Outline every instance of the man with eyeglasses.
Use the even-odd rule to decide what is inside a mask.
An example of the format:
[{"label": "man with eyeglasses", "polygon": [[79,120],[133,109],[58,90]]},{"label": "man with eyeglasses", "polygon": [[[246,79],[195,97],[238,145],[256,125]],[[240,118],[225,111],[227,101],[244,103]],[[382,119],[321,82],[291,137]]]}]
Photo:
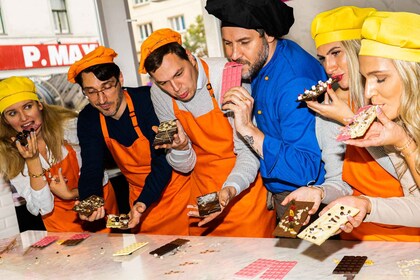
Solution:
[{"label": "man with eyeglasses", "polygon": [[[68,74],[69,81],[80,85],[89,103],[79,114],[78,125],[78,135],[81,147],[82,165],[79,183],[79,199],[82,200],[92,195],[102,196],[102,186],[104,162],[108,149],[129,184],[129,201],[131,206],[129,228],[135,228],[140,222],[140,228],[134,230],[142,233],[188,235],[188,219],[186,206],[189,198],[189,177],[180,173],[174,172],[166,160],[164,151],[154,149],[152,145],[155,134],[151,127],[159,125],[150,97],[150,87],[123,88],[124,79],[119,67],[113,61],[117,54],[112,49],[101,46],[70,66]],[[79,214],[81,219],[92,221],[105,217],[104,207],[100,207],[88,217]]]}]

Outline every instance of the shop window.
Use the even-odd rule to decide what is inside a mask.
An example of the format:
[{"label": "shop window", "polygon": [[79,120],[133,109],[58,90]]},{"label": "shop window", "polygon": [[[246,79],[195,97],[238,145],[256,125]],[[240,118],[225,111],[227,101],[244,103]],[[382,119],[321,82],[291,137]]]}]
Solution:
[{"label": "shop window", "polygon": [[177,16],[175,17],[169,18],[170,24],[172,29],[179,32],[184,32],[186,30],[185,25],[184,17],[182,14],[181,16]]},{"label": "shop window", "polygon": [[70,33],[68,20],[66,7],[65,0],[50,0],[51,2],[51,6],[54,23],[55,33],[58,34],[66,34]]},{"label": "shop window", "polygon": [[147,24],[143,24],[139,25],[140,39],[142,41],[144,40],[153,32],[152,23],[145,23]]}]

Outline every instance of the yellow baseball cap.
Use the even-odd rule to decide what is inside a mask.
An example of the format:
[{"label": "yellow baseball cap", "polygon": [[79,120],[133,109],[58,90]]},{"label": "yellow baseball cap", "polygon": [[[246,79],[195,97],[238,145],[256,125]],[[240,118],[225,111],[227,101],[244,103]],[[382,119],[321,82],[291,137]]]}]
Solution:
[{"label": "yellow baseball cap", "polygon": [[71,65],[68,71],[68,81],[75,83],[75,77],[81,72],[85,69],[91,66],[101,64],[109,63],[113,63],[114,58],[118,55],[113,49],[104,47],[105,46],[99,46],[94,50],[85,55],[83,58]]},{"label": "yellow baseball cap", "polygon": [[29,78],[25,77],[18,77],[14,76],[0,81],[0,113],[1,113],[10,106],[19,102],[26,100],[31,100],[40,101],[36,93],[36,88],[34,83]]},{"label": "yellow baseball cap", "polygon": [[374,56],[407,61],[420,62],[420,15],[406,12],[376,12],[365,19],[362,30],[362,43],[359,55],[370,56]]},{"label": "yellow baseball cap", "polygon": [[168,28],[160,29],[154,32],[142,43],[140,51],[141,59],[140,58],[139,74],[146,74],[147,72],[144,66],[144,63],[148,56],[155,50],[164,45],[171,43],[176,42],[181,45],[182,41],[181,35],[177,32],[173,30]]},{"label": "yellow baseball cap", "polygon": [[361,28],[366,17],[377,10],[373,8],[362,8],[354,6],[343,6],[320,13],[316,16],[312,22],[311,29],[311,34],[317,48],[322,45],[333,42],[348,40],[361,39]]}]

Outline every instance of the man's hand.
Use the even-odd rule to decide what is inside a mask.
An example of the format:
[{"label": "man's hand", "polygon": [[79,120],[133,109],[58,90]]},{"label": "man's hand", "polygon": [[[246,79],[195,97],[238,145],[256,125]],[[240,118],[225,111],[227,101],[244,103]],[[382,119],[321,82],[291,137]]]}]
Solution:
[{"label": "man's hand", "polygon": [[[178,127],[178,132],[174,135],[172,143],[168,144],[158,145],[155,146],[155,149],[161,149],[161,148],[165,149],[186,150],[188,149],[188,145],[189,139],[183,128],[182,124],[177,120],[176,119],[177,129]],[[152,129],[157,133],[158,129],[158,127],[153,125]]]},{"label": "man's hand", "polygon": [[[101,206],[93,212],[90,216],[86,216],[81,214],[79,214],[79,218],[82,220],[84,220],[92,222],[96,220],[97,220],[101,219],[105,217],[105,208],[102,206]],[[79,201],[77,201],[76,200],[75,205],[79,203]]]},{"label": "man's hand", "polygon": [[228,204],[236,195],[236,189],[231,186],[227,186],[223,188],[218,192],[219,200],[219,202],[221,206],[221,211],[213,213],[209,215],[204,217],[200,216],[198,210],[198,206],[196,205],[188,205],[187,208],[193,210],[188,212],[188,216],[200,218],[202,218],[202,219],[198,224],[200,227],[213,220],[222,213],[224,209]]},{"label": "man's hand", "polygon": [[314,202],[314,204],[312,208],[308,211],[308,216],[303,225],[306,225],[310,220],[310,216],[316,213],[321,203],[322,199],[322,192],[323,192],[321,188],[313,187],[300,187],[288,195],[286,197],[281,204],[281,205],[285,206],[286,205],[293,200],[297,201],[301,201]]},{"label": "man's hand", "polygon": [[131,209],[130,213],[128,214],[130,218],[128,226],[128,228],[133,228],[139,224],[140,222],[141,215],[143,214],[146,209],[146,205],[142,202],[137,202]]}]

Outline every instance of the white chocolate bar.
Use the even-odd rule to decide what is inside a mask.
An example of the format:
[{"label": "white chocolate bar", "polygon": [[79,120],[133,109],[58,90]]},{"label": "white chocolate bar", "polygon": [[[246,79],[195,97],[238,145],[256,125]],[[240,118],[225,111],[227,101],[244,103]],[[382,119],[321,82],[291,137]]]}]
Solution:
[{"label": "white chocolate bar", "polygon": [[148,244],[148,242],[136,242],[138,243],[134,243],[117,251],[112,255],[114,256],[118,256],[129,255],[135,251]]},{"label": "white chocolate bar", "polygon": [[298,235],[299,238],[309,241],[317,245],[320,245],[335,233],[339,229],[340,225],[344,224],[348,221],[347,217],[348,215],[355,216],[360,210],[349,206],[345,206],[340,204],[336,204],[330,209],[311,224],[307,227],[300,233]]}]

